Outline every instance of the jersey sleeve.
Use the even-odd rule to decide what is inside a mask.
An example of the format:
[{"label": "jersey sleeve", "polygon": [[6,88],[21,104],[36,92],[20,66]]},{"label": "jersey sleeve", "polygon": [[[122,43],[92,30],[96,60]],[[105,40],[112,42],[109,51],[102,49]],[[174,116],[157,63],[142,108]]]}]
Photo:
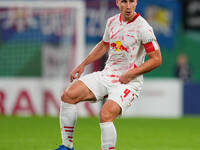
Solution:
[{"label": "jersey sleeve", "polygon": [[150,26],[149,28],[145,28],[144,30],[144,27],[141,33],[141,41],[144,46],[146,53],[149,53],[153,51],[158,50],[160,49],[155,36],[152,28]]},{"label": "jersey sleeve", "polygon": [[110,38],[109,37],[109,29],[108,24],[109,20],[108,20],[106,25],[103,37],[103,41],[104,43],[109,45]]}]

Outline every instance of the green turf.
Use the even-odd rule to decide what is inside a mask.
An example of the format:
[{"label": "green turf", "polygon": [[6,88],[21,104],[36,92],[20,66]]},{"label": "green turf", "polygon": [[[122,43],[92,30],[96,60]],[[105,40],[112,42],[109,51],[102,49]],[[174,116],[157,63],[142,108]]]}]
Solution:
[{"label": "green turf", "polygon": [[[119,150],[200,150],[200,118],[196,117],[187,117],[179,119],[140,119],[142,118],[125,119],[121,118],[116,120],[115,123],[118,134],[118,139],[116,149]],[[52,150],[58,146],[61,143],[59,127],[59,122],[58,118],[44,117],[4,117],[0,116],[0,150]],[[74,140],[75,150],[100,150],[100,131],[98,122],[98,118],[79,118],[77,124],[75,131],[75,135]]]}]

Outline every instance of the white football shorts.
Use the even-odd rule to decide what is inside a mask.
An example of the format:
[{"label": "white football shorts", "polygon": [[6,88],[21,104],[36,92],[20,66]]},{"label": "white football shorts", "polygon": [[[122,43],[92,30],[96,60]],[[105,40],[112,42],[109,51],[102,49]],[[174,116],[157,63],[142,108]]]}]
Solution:
[{"label": "white football shorts", "polygon": [[104,100],[105,96],[109,96],[106,99],[115,101],[121,108],[122,110],[122,114],[133,104],[134,104],[135,99],[138,97],[139,93],[132,87],[128,84],[123,84],[119,83],[121,82],[113,83],[107,78],[103,76],[101,71],[97,71],[99,72],[94,72],[90,74],[88,74],[78,79],[81,81],[92,91],[95,96],[97,101],[99,101]]}]

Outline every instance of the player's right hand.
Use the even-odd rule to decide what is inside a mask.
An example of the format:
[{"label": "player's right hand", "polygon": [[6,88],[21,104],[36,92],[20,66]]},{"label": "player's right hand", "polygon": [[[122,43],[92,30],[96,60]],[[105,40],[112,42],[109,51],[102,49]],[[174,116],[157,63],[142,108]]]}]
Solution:
[{"label": "player's right hand", "polygon": [[78,79],[80,77],[84,70],[84,65],[80,65],[77,67],[71,72],[70,77],[70,81],[71,83],[74,79]]}]

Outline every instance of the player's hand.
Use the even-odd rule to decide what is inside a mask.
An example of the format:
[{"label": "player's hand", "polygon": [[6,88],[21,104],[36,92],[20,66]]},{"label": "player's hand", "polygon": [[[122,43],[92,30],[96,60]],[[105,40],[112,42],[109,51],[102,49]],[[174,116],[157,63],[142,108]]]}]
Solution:
[{"label": "player's hand", "polygon": [[125,73],[121,75],[120,74],[119,81],[121,84],[125,84],[129,83],[132,79],[127,72]]},{"label": "player's hand", "polygon": [[77,67],[71,72],[70,77],[70,81],[71,83],[74,79],[78,79],[84,71],[84,67],[86,67],[84,65],[80,65]]}]

